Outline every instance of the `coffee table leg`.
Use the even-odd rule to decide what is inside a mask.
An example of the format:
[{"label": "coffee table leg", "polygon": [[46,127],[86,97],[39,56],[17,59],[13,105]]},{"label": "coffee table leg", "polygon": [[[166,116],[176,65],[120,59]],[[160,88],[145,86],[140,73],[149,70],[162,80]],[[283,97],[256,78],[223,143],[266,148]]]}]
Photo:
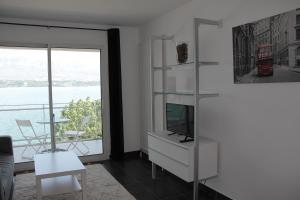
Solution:
[{"label": "coffee table leg", "polygon": [[82,200],[86,200],[86,190],[87,186],[86,179],[86,171],[83,171],[81,174],[82,184],[81,182],[82,186]]},{"label": "coffee table leg", "polygon": [[37,196],[37,200],[42,200],[42,194],[40,193],[42,193],[41,189],[42,191],[41,186],[41,179],[37,177],[36,178],[36,182]]}]

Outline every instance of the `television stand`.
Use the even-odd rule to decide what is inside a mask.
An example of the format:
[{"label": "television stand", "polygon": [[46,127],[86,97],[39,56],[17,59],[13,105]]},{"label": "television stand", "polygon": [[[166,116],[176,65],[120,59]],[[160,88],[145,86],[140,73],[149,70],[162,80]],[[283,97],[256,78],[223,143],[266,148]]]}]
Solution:
[{"label": "television stand", "polygon": [[179,141],[180,143],[184,143],[194,141],[194,139],[192,138],[188,138],[190,137],[186,136],[185,139]]},{"label": "television stand", "polygon": [[[194,149],[195,141],[193,142],[180,143],[179,141],[185,139],[181,135],[177,135],[177,134],[169,136],[167,131],[158,131],[154,132],[148,132],[148,151],[149,159],[152,163],[152,174],[155,179],[156,164],[157,165],[170,172],[182,179],[188,182],[192,182],[194,179]],[[199,144],[199,171],[198,176],[200,180],[206,179],[214,177],[218,174],[218,143],[208,138],[200,137]]]}]

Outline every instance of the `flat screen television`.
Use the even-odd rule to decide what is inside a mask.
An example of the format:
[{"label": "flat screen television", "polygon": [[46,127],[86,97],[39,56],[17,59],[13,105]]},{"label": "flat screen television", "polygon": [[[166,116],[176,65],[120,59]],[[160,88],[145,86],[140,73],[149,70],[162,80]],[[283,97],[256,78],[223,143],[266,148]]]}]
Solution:
[{"label": "flat screen television", "polygon": [[185,137],[185,139],[180,141],[180,142],[184,142],[193,141],[194,135],[194,106],[179,104],[167,103],[166,106],[166,112],[167,130],[172,132],[172,134],[177,134],[186,136]]}]

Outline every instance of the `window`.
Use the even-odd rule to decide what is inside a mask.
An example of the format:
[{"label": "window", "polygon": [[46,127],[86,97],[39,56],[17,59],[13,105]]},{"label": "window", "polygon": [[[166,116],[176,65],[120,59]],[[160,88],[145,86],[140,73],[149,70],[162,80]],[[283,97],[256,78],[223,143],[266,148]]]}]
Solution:
[{"label": "window", "polygon": [[296,29],[296,40],[300,40],[300,29]]},{"label": "window", "polygon": [[297,50],[297,56],[300,56],[300,47],[298,47]]},{"label": "window", "polygon": [[300,22],[300,15],[297,15],[296,18],[296,24],[298,24],[299,26]]}]

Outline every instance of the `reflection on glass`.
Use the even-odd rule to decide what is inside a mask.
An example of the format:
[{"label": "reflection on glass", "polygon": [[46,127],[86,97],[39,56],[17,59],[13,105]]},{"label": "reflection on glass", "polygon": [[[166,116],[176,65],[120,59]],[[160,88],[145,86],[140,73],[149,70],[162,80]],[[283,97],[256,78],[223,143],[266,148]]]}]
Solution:
[{"label": "reflection on glass", "polygon": [[[20,48],[0,47],[0,131],[0,135],[10,135],[13,139],[15,162],[24,162],[31,161],[34,154],[39,153],[48,148],[49,148],[50,138],[49,125],[44,124],[44,125],[37,123],[40,121],[44,121],[49,120],[48,89],[47,60],[47,49],[29,48]],[[17,125],[17,120],[21,120]]]}]

